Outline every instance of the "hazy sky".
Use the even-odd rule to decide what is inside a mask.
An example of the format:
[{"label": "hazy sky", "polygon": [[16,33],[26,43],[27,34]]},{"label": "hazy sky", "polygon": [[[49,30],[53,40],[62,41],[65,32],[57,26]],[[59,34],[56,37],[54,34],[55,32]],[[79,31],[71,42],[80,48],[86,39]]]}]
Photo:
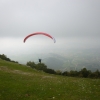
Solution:
[{"label": "hazy sky", "polygon": [[[100,47],[100,0],[0,0],[0,54],[4,53],[5,54],[10,56],[12,55],[16,55],[18,56],[22,54],[35,53],[48,53],[52,52],[55,53],[59,53],[61,52],[66,53],[65,51],[70,48],[70,49],[79,48],[87,48]],[[56,39],[56,43],[53,43],[53,41],[47,37],[41,36],[36,36],[32,37],[25,42],[27,43],[23,43],[23,40],[25,36],[34,32],[37,32],[40,31],[48,33],[52,35]]]}]

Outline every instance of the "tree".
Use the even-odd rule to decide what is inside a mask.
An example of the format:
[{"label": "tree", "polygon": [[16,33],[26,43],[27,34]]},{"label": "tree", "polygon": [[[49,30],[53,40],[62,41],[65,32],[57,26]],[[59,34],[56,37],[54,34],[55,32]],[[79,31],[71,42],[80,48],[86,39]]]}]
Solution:
[{"label": "tree", "polygon": [[95,74],[91,72],[88,76],[90,78],[95,78]]},{"label": "tree", "polygon": [[1,55],[0,53],[0,58],[7,61],[12,61],[8,58],[7,57],[7,56],[3,54]]},{"label": "tree", "polygon": [[56,74],[56,72],[52,69],[47,68],[47,69],[44,70],[44,72],[52,74]]},{"label": "tree", "polygon": [[71,70],[69,74],[69,75],[73,77],[78,76],[78,72],[76,71]]},{"label": "tree", "polygon": [[84,68],[78,73],[80,73],[79,76],[87,78],[85,77],[88,77],[89,73],[89,71],[85,68]]},{"label": "tree", "polygon": [[43,70],[47,69],[47,66],[43,63],[39,63],[36,65],[36,69],[41,70],[45,71]]},{"label": "tree", "polygon": [[100,74],[99,70],[97,70],[94,72],[95,78],[100,78]]},{"label": "tree", "polygon": [[61,75],[63,73],[59,70],[57,70],[56,73],[57,75]]},{"label": "tree", "polygon": [[62,73],[62,75],[67,76],[70,74],[68,73],[70,72],[66,71]]},{"label": "tree", "polygon": [[32,68],[36,68],[36,64],[33,62],[29,61],[29,63],[28,61],[26,65],[31,67]]}]

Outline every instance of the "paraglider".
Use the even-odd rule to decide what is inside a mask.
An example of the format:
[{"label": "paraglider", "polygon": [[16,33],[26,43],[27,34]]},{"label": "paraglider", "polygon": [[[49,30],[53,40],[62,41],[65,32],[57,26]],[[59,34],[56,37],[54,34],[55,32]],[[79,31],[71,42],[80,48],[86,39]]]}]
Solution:
[{"label": "paraglider", "polygon": [[23,42],[25,43],[28,38],[35,35],[42,35],[46,36],[50,38],[54,41],[54,44],[56,42],[55,38],[48,34],[43,32],[34,32],[36,33],[29,34],[29,35],[25,37]]},{"label": "paraglider", "polygon": [[41,63],[41,60],[43,59],[39,59],[39,63]]},{"label": "paraglider", "polygon": [[[46,36],[50,38],[54,41],[54,44],[56,42],[55,38],[50,35],[50,34],[43,32],[36,32],[31,34],[30,34],[25,37],[23,41],[25,43],[27,39],[31,37],[32,36],[38,35],[42,35]],[[40,64],[42,59],[41,60],[40,58],[38,59],[39,61]]]}]

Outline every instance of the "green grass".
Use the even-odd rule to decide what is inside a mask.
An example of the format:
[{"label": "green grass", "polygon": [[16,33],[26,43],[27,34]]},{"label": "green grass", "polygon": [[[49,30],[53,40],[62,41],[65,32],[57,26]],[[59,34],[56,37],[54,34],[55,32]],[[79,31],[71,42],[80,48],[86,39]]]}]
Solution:
[{"label": "green grass", "polygon": [[21,65],[14,63],[1,60],[0,61],[0,100],[100,100],[100,79],[94,79],[76,78],[63,76],[47,74],[41,71],[38,71],[29,67],[22,65]]}]

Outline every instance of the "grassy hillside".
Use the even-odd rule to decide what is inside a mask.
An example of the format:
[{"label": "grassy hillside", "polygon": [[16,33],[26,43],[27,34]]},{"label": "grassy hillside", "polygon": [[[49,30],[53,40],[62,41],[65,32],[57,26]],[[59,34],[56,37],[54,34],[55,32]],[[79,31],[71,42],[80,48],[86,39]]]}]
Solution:
[{"label": "grassy hillside", "polygon": [[36,70],[26,66],[15,63],[5,61],[1,60],[0,61],[0,100],[100,100],[100,79],[94,79],[76,78],[61,76],[53,75],[49,74],[39,71]]}]

